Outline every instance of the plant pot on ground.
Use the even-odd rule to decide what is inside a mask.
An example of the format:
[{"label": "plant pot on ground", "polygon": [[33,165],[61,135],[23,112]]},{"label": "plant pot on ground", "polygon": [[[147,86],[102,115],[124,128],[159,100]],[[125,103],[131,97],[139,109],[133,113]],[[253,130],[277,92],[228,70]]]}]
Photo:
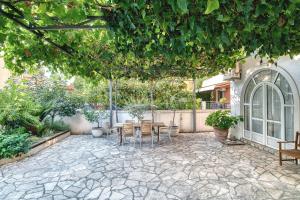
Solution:
[{"label": "plant pot on ground", "polygon": [[170,135],[173,137],[175,137],[179,135],[179,127],[175,125],[169,127],[170,129]]},{"label": "plant pot on ground", "polygon": [[103,134],[103,128],[101,127],[96,127],[92,128],[92,136],[95,137],[101,137]]},{"label": "plant pot on ground", "polygon": [[93,137],[101,137],[106,130],[102,125],[104,120],[108,118],[108,114],[105,110],[101,111],[95,111],[91,109],[92,110],[85,110],[84,113],[85,116],[88,121],[93,124],[93,122],[97,122],[97,127],[93,127],[92,129],[92,133]]},{"label": "plant pot on ground", "polygon": [[230,111],[223,111],[219,110],[210,114],[206,119],[205,124],[214,128],[214,132],[215,136],[218,141],[223,142],[227,139],[228,135],[228,129],[237,125],[239,121],[242,121],[242,118],[237,116],[231,116],[229,112]]}]

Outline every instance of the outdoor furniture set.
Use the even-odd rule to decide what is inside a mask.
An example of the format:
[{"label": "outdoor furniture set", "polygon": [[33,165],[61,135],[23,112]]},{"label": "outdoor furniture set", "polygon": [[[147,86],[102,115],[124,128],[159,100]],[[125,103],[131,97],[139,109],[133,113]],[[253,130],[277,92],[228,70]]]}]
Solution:
[{"label": "outdoor furniture set", "polygon": [[[120,141],[120,145],[123,145],[125,140],[126,140],[126,137],[133,137],[134,141],[134,145],[135,145],[137,140],[139,140],[140,147],[141,147],[143,140],[144,137],[149,136],[151,137],[152,146],[153,148],[154,142],[154,138],[156,134],[157,136],[157,143],[159,143],[160,137],[160,133],[164,130],[168,130],[163,122],[153,122],[150,120],[142,120],[141,122],[137,123],[131,120],[126,120],[125,123],[117,123],[114,127],[116,128],[119,135]],[[170,142],[171,140],[171,133],[170,131],[166,131],[168,134]]]}]

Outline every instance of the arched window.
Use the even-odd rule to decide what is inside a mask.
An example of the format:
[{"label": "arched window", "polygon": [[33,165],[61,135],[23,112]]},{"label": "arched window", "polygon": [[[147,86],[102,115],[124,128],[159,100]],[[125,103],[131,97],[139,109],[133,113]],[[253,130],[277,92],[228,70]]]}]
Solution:
[{"label": "arched window", "polygon": [[276,148],[278,140],[293,140],[294,134],[294,97],[290,85],[284,76],[280,73],[271,69],[265,69],[254,74],[248,82],[243,98],[244,118],[244,137],[263,144]]}]

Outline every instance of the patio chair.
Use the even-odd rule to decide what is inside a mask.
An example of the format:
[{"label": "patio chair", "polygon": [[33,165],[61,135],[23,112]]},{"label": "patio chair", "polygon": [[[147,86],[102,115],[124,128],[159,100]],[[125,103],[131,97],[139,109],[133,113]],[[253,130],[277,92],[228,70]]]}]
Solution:
[{"label": "patio chair", "polygon": [[126,136],[133,136],[134,138],[134,128],[133,123],[124,123],[122,129],[122,138],[123,136],[122,144],[123,146],[125,139],[126,141]]},{"label": "patio chair", "polygon": [[171,135],[171,130],[173,125],[173,121],[170,121],[168,126],[160,127],[160,133],[167,133],[169,138],[170,142],[172,142]]},{"label": "patio chair", "polygon": [[[300,144],[300,132],[296,132],[296,136],[295,141],[282,141],[278,142],[279,144],[279,162],[281,167],[282,165],[282,161],[295,161],[296,164],[298,164],[298,159],[300,159],[300,148],[299,150]],[[292,149],[283,149],[282,146],[283,143],[294,143],[294,148]],[[293,158],[294,159],[282,159],[282,154],[284,154]]]},{"label": "patio chair", "polygon": [[140,130],[137,131],[137,135],[135,136],[139,136],[140,143],[140,147],[141,147],[144,135],[145,136],[151,136],[152,144],[152,148],[153,146],[153,141],[154,135],[153,137],[152,123],[142,123],[141,126]]}]

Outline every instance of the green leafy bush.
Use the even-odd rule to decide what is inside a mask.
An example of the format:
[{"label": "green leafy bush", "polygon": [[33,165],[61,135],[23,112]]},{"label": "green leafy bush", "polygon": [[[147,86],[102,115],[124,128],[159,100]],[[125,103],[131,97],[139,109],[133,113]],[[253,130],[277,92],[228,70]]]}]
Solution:
[{"label": "green leafy bush", "polygon": [[0,134],[0,159],[5,158],[9,158],[28,152],[29,148],[30,141],[29,140],[29,135],[23,128],[23,132],[22,133],[21,129],[14,130],[17,132],[13,133],[15,131],[12,129],[8,131],[10,132],[5,131],[1,133]]},{"label": "green leafy bush", "polygon": [[90,122],[97,122],[99,117],[99,112],[92,110],[93,109],[88,110],[84,109],[83,113],[86,119]]},{"label": "green leafy bush", "polygon": [[68,130],[70,129],[69,125],[65,124],[64,122],[60,120],[56,121],[53,121],[48,118],[47,117],[44,121],[42,128],[41,127],[39,136],[49,136],[54,134],[55,133]]},{"label": "green leafy bush", "polygon": [[219,111],[214,112],[209,115],[206,119],[205,123],[206,125],[221,129],[225,129],[225,130],[238,124],[239,121],[242,121],[242,119],[241,117],[233,116],[230,115],[229,111],[223,111],[219,110]]},{"label": "green leafy bush", "polygon": [[0,92],[0,125],[6,129],[12,129],[20,127],[24,127],[28,130],[33,131],[37,130],[40,125],[39,118],[40,105],[36,103],[28,92],[26,92],[26,86],[21,84],[16,84],[13,82],[9,82],[8,86]]}]

